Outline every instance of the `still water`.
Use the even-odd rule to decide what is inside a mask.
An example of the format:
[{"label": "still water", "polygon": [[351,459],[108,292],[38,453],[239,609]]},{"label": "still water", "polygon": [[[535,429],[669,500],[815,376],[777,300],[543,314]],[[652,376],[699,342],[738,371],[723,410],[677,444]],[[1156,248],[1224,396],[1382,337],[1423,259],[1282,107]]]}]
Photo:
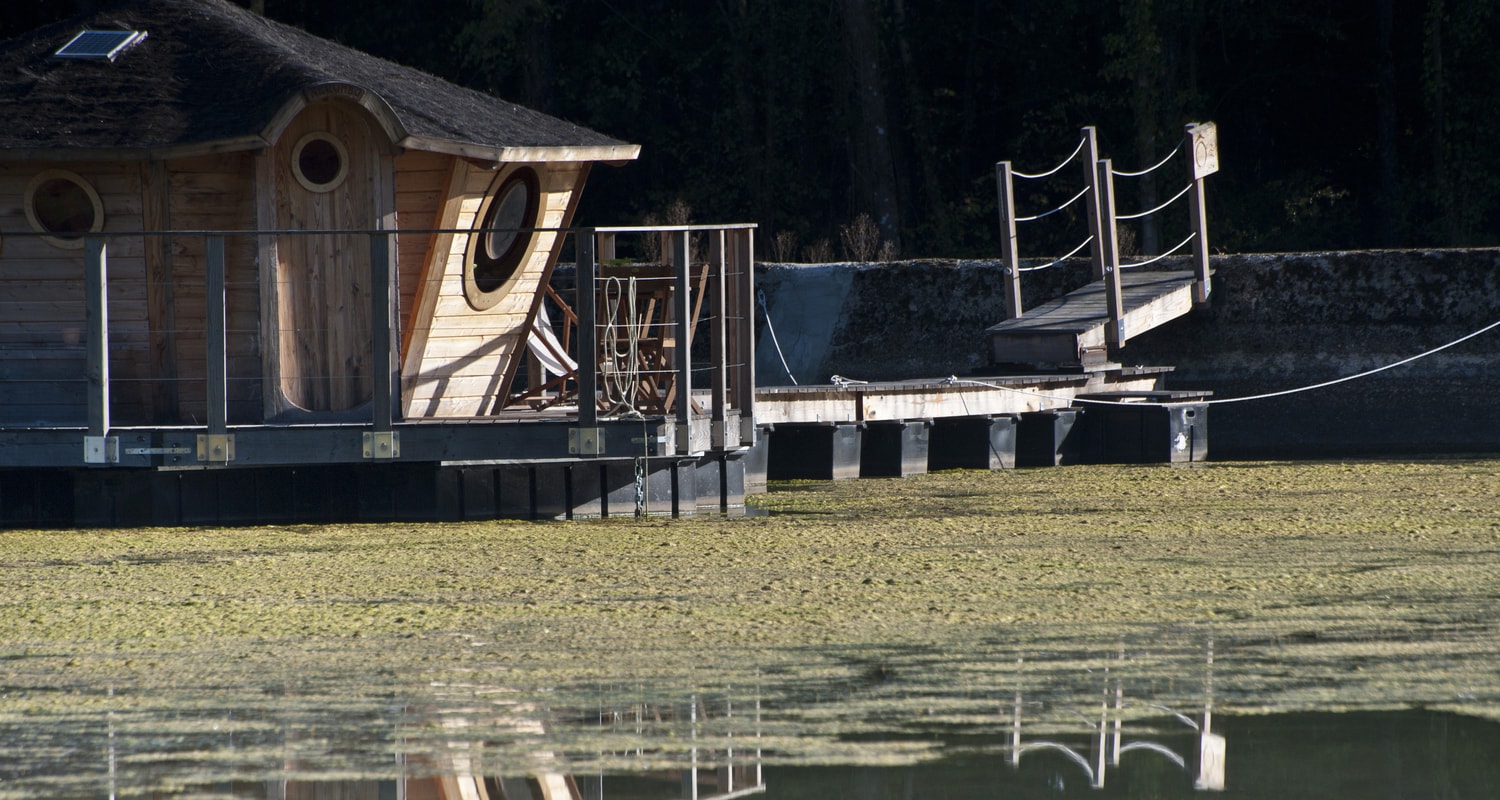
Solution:
[{"label": "still water", "polygon": [[58,655],[11,654],[0,666],[0,798],[46,797],[436,798],[832,798],[1220,797],[1229,798],[1500,798],[1500,682],[1489,638],[1455,630],[1423,642],[1384,640],[1377,634],[1338,639],[1259,639],[1190,627],[1133,630],[1112,639],[1010,649],[1002,637],[941,647],[710,654],[699,668],[667,678],[612,673],[610,653],[555,653],[558,661],[591,660],[590,677],[556,684],[542,677],[580,672],[502,666],[403,675],[360,668],[395,640],[295,664],[210,650],[162,655],[163,660],[235,661],[178,685],[57,680]]}]

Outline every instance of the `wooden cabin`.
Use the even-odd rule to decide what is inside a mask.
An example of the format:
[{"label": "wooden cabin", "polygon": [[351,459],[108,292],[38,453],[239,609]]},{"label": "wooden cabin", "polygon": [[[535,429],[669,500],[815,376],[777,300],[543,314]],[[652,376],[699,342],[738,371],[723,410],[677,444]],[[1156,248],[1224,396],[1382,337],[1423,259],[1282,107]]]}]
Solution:
[{"label": "wooden cabin", "polygon": [[84,237],[97,233],[107,246],[109,412],[115,425],[199,424],[207,418],[205,376],[206,231],[224,233],[227,417],[231,424],[340,420],[372,402],[370,238],[364,231],[395,230],[400,415],[408,419],[486,415],[494,411],[515,376],[528,329],[564,240],[554,229],[569,226],[592,165],[633,161],[640,148],[322,39],[219,0],[128,0],[98,3],[99,11],[0,43],[0,320],[0,427],[82,425],[87,421]]}]

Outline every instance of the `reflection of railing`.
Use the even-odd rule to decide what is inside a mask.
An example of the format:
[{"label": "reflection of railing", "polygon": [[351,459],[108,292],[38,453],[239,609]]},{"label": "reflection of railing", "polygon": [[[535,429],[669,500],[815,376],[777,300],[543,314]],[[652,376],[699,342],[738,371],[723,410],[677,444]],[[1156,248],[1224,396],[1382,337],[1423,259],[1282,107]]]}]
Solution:
[{"label": "reflection of railing", "polygon": [[[1024,709],[1027,704],[1022,691],[1016,690],[1011,717],[1009,763],[1012,768],[1019,768],[1025,755],[1038,752],[1056,752],[1082,771],[1092,788],[1103,789],[1109,768],[1119,768],[1123,754],[1133,752],[1151,753],[1163,757],[1187,774],[1194,776],[1193,787],[1199,790],[1222,791],[1225,787],[1225,761],[1226,743],[1223,736],[1212,733],[1212,680],[1209,672],[1200,723],[1187,715],[1157,704],[1146,704],[1150,708],[1164,712],[1196,733],[1196,749],[1185,754],[1154,737],[1126,738],[1124,728],[1126,704],[1124,682],[1117,678],[1111,679],[1105,671],[1105,697],[1113,697],[1112,705],[1107,699],[1098,707],[1097,722],[1085,715],[1079,714],[1090,729],[1090,740],[1084,748],[1075,747],[1055,737],[1026,740],[1023,736]],[[1208,669],[1212,670],[1212,645],[1210,641],[1207,659]]]}]

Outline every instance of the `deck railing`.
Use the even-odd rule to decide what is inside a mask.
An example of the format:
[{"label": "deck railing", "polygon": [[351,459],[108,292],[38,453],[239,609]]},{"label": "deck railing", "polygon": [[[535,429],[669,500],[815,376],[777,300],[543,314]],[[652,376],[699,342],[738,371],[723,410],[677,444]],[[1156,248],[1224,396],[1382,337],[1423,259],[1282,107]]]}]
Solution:
[{"label": "deck railing", "polygon": [[[476,235],[476,230],[135,231],[83,234],[81,250],[44,252],[34,235],[7,232],[10,252],[0,253],[0,267],[27,259],[17,252],[40,252],[60,269],[38,293],[9,292],[9,302],[25,304],[32,321],[0,320],[0,429],[84,429],[86,463],[117,462],[122,429],[198,428],[210,462],[232,460],[231,425],[325,423],[362,427],[379,447],[396,426],[443,416],[403,409],[403,326],[410,324],[412,299],[426,270],[398,263],[419,240]],[[548,266],[569,249],[576,256],[577,286],[545,341],[572,368],[548,391],[519,368],[531,330],[517,330],[503,374],[492,375],[491,403],[466,422],[490,419],[566,421],[577,426],[587,442],[590,430],[623,417],[653,419],[676,426],[677,453],[739,448],[752,442],[754,405],[753,224],[656,228],[526,229],[559,237]],[[337,236],[358,244],[357,301],[334,306],[300,321],[297,332],[280,329],[275,293],[288,291],[264,280],[266,255],[277,241],[303,236]],[[278,357],[289,365],[281,379],[353,386],[331,410],[278,417],[267,397]],[[494,353],[497,344],[481,335],[451,346],[455,363]],[[313,340],[335,352],[298,360],[290,350]],[[528,393],[520,379],[536,382],[538,403],[513,402]],[[351,330],[362,331],[361,342],[337,342]],[[620,377],[627,372],[634,379],[622,395]],[[568,316],[590,323],[566,330]],[[309,362],[326,367],[322,375],[306,369]],[[0,288],[12,280],[0,269]],[[15,246],[30,237],[36,248]]]}]

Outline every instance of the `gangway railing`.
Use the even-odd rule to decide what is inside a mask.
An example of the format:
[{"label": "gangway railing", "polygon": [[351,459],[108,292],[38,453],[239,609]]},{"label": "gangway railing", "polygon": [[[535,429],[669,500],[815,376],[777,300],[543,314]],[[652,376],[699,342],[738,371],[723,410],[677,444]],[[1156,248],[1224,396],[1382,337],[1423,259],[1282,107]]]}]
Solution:
[{"label": "gangway railing", "polygon": [[[1135,172],[1115,170],[1111,160],[1100,158],[1095,127],[1083,127],[1080,141],[1071,154],[1049,170],[1033,173],[1017,171],[1009,160],[996,163],[1006,318],[1014,320],[1023,316],[1021,274],[1053,267],[1089,247],[1093,281],[1104,281],[1108,319],[1107,334],[1111,346],[1124,344],[1121,270],[1148,266],[1191,245],[1194,277],[1194,305],[1207,305],[1211,289],[1208,250],[1205,178],[1218,170],[1218,153],[1215,123],[1192,123],[1185,127],[1183,140],[1171,153],[1151,167]],[[1068,253],[1041,265],[1021,267],[1018,225],[1044,219],[1080,202],[1084,205],[1088,236]],[[1187,198],[1189,235],[1168,252],[1131,263],[1122,263],[1117,224],[1159,214],[1182,198]],[[1141,178],[1166,167],[1184,153],[1188,184],[1165,203],[1139,213],[1120,214],[1115,206],[1115,178]],[[1059,174],[1076,161],[1082,174],[1081,188],[1060,205],[1028,216],[1017,212],[1015,182],[1047,179]]]}]

